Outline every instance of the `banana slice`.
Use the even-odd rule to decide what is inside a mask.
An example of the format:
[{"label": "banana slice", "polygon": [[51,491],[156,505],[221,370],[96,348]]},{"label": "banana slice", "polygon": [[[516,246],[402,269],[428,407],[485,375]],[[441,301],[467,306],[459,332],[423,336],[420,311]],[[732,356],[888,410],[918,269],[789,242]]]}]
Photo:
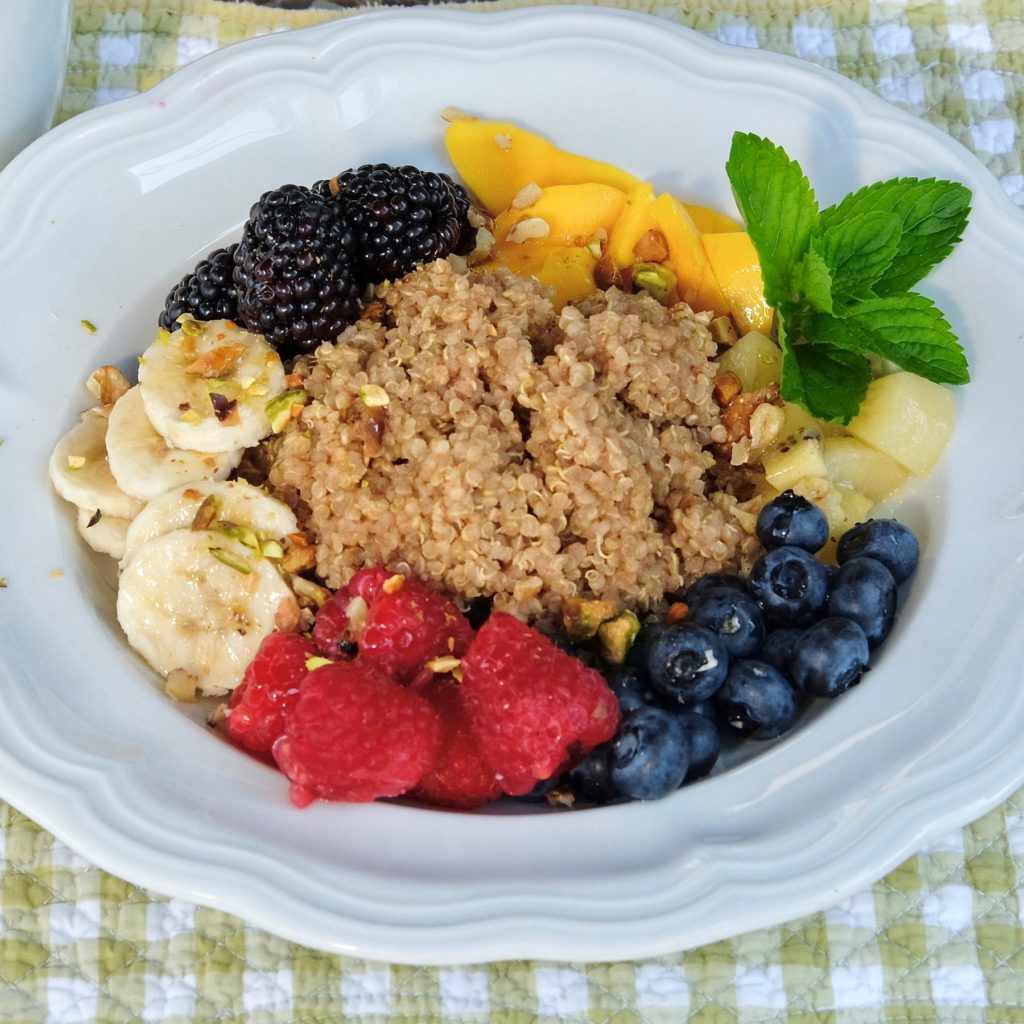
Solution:
[{"label": "banana slice", "polygon": [[277,628],[296,628],[299,612],[295,597],[273,564],[216,532],[177,530],[149,540],[139,548],[120,578],[117,602],[117,616],[130,644],[155,670],[166,677],[185,673],[196,680],[199,691],[207,695],[220,695],[235,689],[264,637]]},{"label": "banana slice", "polygon": [[188,319],[179,331],[155,341],[140,359],[139,380],[146,411],[156,431],[176,448],[212,453],[232,451],[254,445],[273,431],[265,410],[267,402],[286,390],[284,369],[278,355],[261,336],[249,333],[227,320],[204,323]]},{"label": "banana slice", "polygon": [[219,480],[225,479],[241,460],[244,449],[214,453],[185,450],[170,446],[153,427],[147,416],[140,387],[132,388],[116,402],[110,414],[106,438],[108,460],[111,472],[123,491],[144,500],[150,500],[172,488],[198,480],[210,479]]},{"label": "banana slice", "polygon": [[205,481],[182,485],[151,500],[133,521],[128,531],[122,558],[122,568],[128,564],[142,545],[153,538],[175,530],[191,528],[201,507],[209,509],[203,502],[213,499],[210,522],[221,521],[248,528],[256,533],[260,541],[271,539],[279,541],[299,529],[294,513],[288,506],[244,480],[229,481]]},{"label": "banana slice", "polygon": [[109,467],[106,448],[106,437],[108,425],[107,411],[95,408],[84,413],[80,422],[69,431],[57,444],[49,460],[48,471],[53,486],[61,497],[91,514],[98,510],[105,516],[128,519],[132,518],[144,507],[142,502],[124,492],[118,485]]},{"label": "banana slice", "polygon": [[77,527],[80,534],[92,550],[102,554],[108,555],[117,560],[123,557],[126,538],[130,523],[128,519],[104,515],[98,512],[91,512],[86,509],[79,509],[77,513]]}]

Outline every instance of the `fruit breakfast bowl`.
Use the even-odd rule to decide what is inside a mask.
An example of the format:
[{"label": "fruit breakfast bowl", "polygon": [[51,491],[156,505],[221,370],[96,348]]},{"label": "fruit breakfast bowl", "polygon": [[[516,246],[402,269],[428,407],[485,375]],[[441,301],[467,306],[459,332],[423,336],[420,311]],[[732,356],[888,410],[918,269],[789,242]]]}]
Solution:
[{"label": "fruit breakfast bowl", "polygon": [[[928,838],[985,811],[1024,782],[1017,741],[1024,719],[1018,672],[1024,652],[1020,618],[1024,456],[1013,442],[1024,426],[1016,385],[1024,376],[1019,283],[1024,266],[1024,222],[985,170],[950,140],[836,77],[790,60],[721,46],[658,20],[619,13],[554,8],[520,13],[384,12],[239,46],[198,62],[149,93],[71,121],[16,159],[0,178],[0,267],[9,299],[0,329],[1,463],[5,539],[0,597],[0,795],[102,866],[139,884],[228,910],[298,942],[349,954],[416,963],[450,963],[514,957],[609,959],[662,954],[817,910],[879,876]],[[689,200],[735,214],[724,169],[733,130],[766,134],[798,157],[825,202],[869,182],[902,175],[960,180],[974,192],[971,222],[963,243],[921,287],[943,310],[967,348],[974,380],[958,393],[957,430],[938,470],[902,493],[896,513],[922,540],[922,564],[893,634],[866,681],[782,740],[663,800],[569,812],[527,813],[509,802],[467,815],[396,803],[288,805],[284,777],[228,745],[163,694],[159,679],[130,651],[116,623],[110,566],[82,549],[68,511],[50,491],[43,471],[54,444],[88,403],[81,384],[103,362],[134,376],[168,289],[208,251],[236,240],[254,196],[288,181],[328,178],[342,166],[382,160],[447,170],[440,111],[451,106],[513,118],[578,152],[624,166]],[[593,87],[612,68],[659,104],[611,94],[595,111]]]}]

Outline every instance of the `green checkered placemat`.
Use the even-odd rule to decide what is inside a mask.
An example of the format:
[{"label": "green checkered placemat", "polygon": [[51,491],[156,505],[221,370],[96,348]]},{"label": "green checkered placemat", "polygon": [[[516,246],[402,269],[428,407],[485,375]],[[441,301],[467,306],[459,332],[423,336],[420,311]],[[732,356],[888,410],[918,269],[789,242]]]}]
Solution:
[{"label": "green checkered placemat", "polygon": [[[618,1024],[722,1024],[785,1021],[795,1024],[956,1024],[1024,1022],[1024,795],[1024,791],[969,827],[942,837],[878,883],[821,913],[681,954],[623,964],[511,962],[445,969],[378,964],[311,951],[251,927],[238,918],[136,888],[90,865],[18,812],[0,803],[0,1024],[213,1021],[447,1024],[556,1022]],[[979,155],[1013,198],[1024,206],[1024,0],[770,0],[622,0],[614,5],[652,12],[732,43],[790,53],[834,69],[940,126]],[[344,10],[285,11],[207,0],[78,0],[68,74],[58,119],[147,88],[185,62],[241,38],[345,16]],[[486,7],[522,6],[525,0],[497,0]]]}]

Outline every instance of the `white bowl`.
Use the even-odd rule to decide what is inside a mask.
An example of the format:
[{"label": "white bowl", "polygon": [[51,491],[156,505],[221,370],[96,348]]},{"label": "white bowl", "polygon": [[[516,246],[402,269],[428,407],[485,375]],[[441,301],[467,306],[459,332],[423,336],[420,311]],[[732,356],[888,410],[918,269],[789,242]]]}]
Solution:
[{"label": "white bowl", "polygon": [[[722,46],[653,18],[591,9],[551,8],[496,14],[422,10],[375,13],[308,31],[264,38],[202,60],[141,97],[77,118],[48,135],[0,175],[0,269],[7,298],[0,328],[0,482],[2,535],[0,621],[0,794],[105,868],[141,885],[223,908],[304,944],[371,957],[427,964],[518,957],[613,959],[677,950],[818,909],[878,877],[929,837],[982,813],[1024,782],[1024,688],[1019,684],[1024,655],[1024,434],[1022,308],[1024,221],[982,166],[949,139],[837,77],[789,59]],[[445,166],[439,110],[450,105],[520,121],[574,150],[623,165],[685,196],[734,211],[723,168],[733,130],[755,130],[777,140],[804,165],[824,204],[869,181],[904,174],[951,176],[974,189],[974,213],[963,245],[925,284],[966,342],[975,381],[959,393],[959,425],[944,465],[905,500],[900,512],[924,538],[924,559],[896,630],[866,681],[761,755],[659,802],[554,814],[454,814],[395,805],[289,807],[284,777],[232,749],[162,696],[157,680],[128,649],[113,618],[113,586],[76,538],[69,509],[50,492],[44,470],[49,451],[88,401],[81,384],[96,365],[114,360],[129,368],[151,338],[165,292],[200,256],[237,233],[255,196],[285,181],[311,181],[371,159]]]}]

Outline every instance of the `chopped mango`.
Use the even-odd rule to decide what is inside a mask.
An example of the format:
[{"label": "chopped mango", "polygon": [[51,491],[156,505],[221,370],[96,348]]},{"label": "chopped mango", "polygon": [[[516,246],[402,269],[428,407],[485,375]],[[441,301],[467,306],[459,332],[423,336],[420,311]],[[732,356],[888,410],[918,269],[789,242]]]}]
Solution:
[{"label": "chopped mango", "polygon": [[667,241],[669,253],[666,263],[676,276],[681,298],[697,311],[711,310],[720,315],[730,313],[730,307],[717,281],[700,240],[700,233],[686,209],[674,196],[664,192],[651,204],[650,211],[655,226]]},{"label": "chopped mango", "polygon": [[450,124],[444,137],[449,157],[462,180],[488,212],[495,216],[508,207],[520,189],[532,182],[541,187],[585,183],[605,184],[626,192],[638,182],[633,175],[609,164],[561,150],[544,138],[509,122],[472,119],[460,119]]},{"label": "chopped mango", "polygon": [[683,204],[701,233],[717,233],[742,232],[743,228],[740,223],[710,207],[691,204]]},{"label": "chopped mango", "polygon": [[729,304],[730,311],[741,333],[752,331],[770,334],[774,312],[765,302],[763,281],[758,255],[748,234],[739,230],[726,233],[706,233],[701,236],[701,242],[716,278]]},{"label": "chopped mango", "polygon": [[[527,207],[506,209],[497,216],[493,232],[499,248],[506,244],[522,244],[528,241],[544,241],[547,245],[585,246],[600,229],[607,233],[616,222],[626,202],[626,194],[619,189],[599,183],[564,184],[542,188],[538,198]],[[531,233],[530,228],[533,221],[537,222],[538,233]],[[517,239],[517,231],[527,237]]]}]

